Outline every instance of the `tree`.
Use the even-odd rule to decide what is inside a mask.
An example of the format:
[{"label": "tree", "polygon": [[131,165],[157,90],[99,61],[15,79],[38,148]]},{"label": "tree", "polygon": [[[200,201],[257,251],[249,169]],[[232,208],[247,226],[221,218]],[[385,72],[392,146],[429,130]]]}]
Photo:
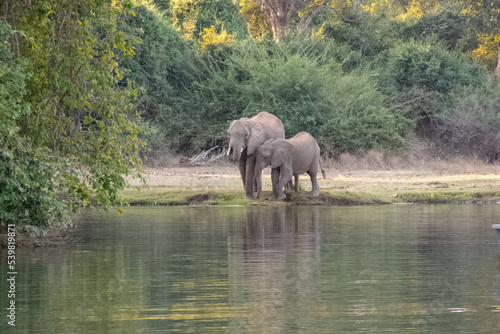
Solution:
[{"label": "tree", "polygon": [[463,13],[469,17],[471,22],[471,27],[477,32],[480,45],[473,53],[473,58],[478,60],[489,69],[494,70],[495,76],[500,80],[500,1],[468,0],[463,2]]},{"label": "tree", "polygon": [[238,35],[238,37],[243,39],[247,32],[245,28],[245,24],[239,12],[238,6],[231,0],[170,0],[170,11],[172,22],[182,33],[184,38],[191,40],[198,41],[205,30],[214,27],[216,33],[223,33],[224,30],[231,35]]},{"label": "tree", "polygon": [[271,26],[267,20],[267,18],[261,10],[259,4],[254,0],[241,0],[240,5],[241,7],[240,12],[243,16],[247,25],[247,29],[249,34],[253,37],[261,38],[267,35],[272,32]]},{"label": "tree", "polygon": [[273,32],[273,37],[276,42],[279,42],[280,38],[285,35],[293,18],[300,12],[306,11],[302,17],[298,25],[298,27],[301,32],[305,30],[313,18],[321,11],[325,9],[333,10],[345,20],[350,21],[339,13],[335,7],[327,4],[327,1],[317,0],[255,0],[260,6],[262,11],[266,16]]},{"label": "tree", "polygon": [[268,19],[273,33],[273,37],[277,43],[283,35],[284,35],[293,16],[308,6],[312,2],[307,0],[254,0],[260,5],[261,9]]},{"label": "tree", "polygon": [[11,199],[19,192],[18,202],[10,202],[4,208],[23,207],[15,217],[0,217],[2,223],[8,220],[17,224],[45,226],[55,222],[52,218],[54,211],[60,212],[61,207],[74,210],[92,203],[106,207],[121,202],[119,192],[126,184],[124,175],[140,176],[142,163],[138,153],[144,144],[138,139],[139,127],[135,121],[136,116],[131,103],[138,93],[132,83],[123,81],[125,70],[119,66],[119,59],[133,57],[135,40],[117,29],[117,22],[127,15],[133,15],[131,0],[37,0],[25,1],[5,0],[0,9],[0,15],[17,30],[9,40],[17,60],[26,60],[23,102],[29,106],[29,111],[15,118],[16,132],[20,143],[4,156],[9,158],[3,171],[8,183],[19,185],[9,190]]}]

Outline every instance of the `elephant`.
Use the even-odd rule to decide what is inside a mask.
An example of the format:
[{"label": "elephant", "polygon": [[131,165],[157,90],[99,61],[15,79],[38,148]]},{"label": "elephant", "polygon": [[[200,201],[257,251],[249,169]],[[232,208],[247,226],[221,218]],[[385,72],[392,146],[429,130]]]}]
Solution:
[{"label": "elephant", "polygon": [[233,161],[238,161],[239,168],[245,191],[245,197],[249,199],[255,199],[254,195],[255,173],[255,152],[259,146],[268,140],[273,139],[285,139],[285,133],[284,126],[279,118],[267,112],[262,112],[251,118],[242,118],[232,122],[227,132],[229,139],[229,148],[227,153],[229,156],[231,149],[233,152]]},{"label": "elephant", "polygon": [[257,184],[257,197],[259,197],[262,189],[262,169],[270,165],[272,168],[273,197],[278,200],[282,200],[287,197],[283,192],[283,188],[292,178],[292,174],[295,178],[295,192],[298,192],[298,175],[304,173],[308,173],[311,179],[312,185],[311,197],[319,196],[319,186],[317,180],[317,173],[320,168],[323,178],[327,178],[321,165],[320,156],[320,149],[315,139],[308,132],[300,132],[289,140],[283,139],[276,139],[267,141],[259,147],[256,153],[256,158],[255,169]]}]

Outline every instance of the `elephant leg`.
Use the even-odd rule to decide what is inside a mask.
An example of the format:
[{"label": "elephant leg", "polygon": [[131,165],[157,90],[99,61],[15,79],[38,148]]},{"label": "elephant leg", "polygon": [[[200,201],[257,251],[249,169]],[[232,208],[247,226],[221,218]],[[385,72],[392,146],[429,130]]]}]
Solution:
[{"label": "elephant leg", "polygon": [[317,181],[317,172],[308,172],[309,175],[311,179],[312,187],[311,197],[315,197],[319,196],[319,185]]},{"label": "elephant leg", "polygon": [[299,174],[294,174],[294,179],[295,183],[294,188],[295,192],[298,192],[299,190]]},{"label": "elephant leg", "polygon": [[285,168],[281,167],[280,169],[281,173],[279,182],[277,183],[276,190],[277,195],[276,198],[278,200],[283,200],[287,197],[286,196],[283,191],[284,186],[289,182],[292,180],[293,174],[291,168]]},{"label": "elephant leg", "polygon": [[277,198],[278,194],[277,189],[278,189],[277,187],[280,177],[280,171],[279,167],[277,168],[273,168],[271,172],[272,188],[273,198]]},{"label": "elephant leg", "polygon": [[253,194],[254,190],[254,186],[256,181],[255,178],[255,168],[256,158],[254,154],[247,156],[246,165],[245,186],[245,194],[246,198],[254,200],[255,198]]},{"label": "elephant leg", "polygon": [[244,188],[245,188],[246,176],[246,159],[240,159],[239,162],[239,167],[240,173],[242,180]]}]

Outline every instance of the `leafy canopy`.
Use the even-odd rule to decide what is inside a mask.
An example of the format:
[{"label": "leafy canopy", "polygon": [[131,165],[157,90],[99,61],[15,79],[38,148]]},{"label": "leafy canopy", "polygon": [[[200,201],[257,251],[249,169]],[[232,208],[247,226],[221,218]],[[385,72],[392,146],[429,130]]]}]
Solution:
[{"label": "leafy canopy", "polygon": [[[22,33],[15,33],[8,46],[20,52],[10,63],[23,65],[9,67],[18,72],[14,84],[25,89],[11,89],[17,92],[17,96],[11,95],[11,99],[16,99],[18,107],[5,116],[11,119],[10,126],[2,131],[16,132],[16,141],[4,145],[3,172],[7,183],[12,185],[7,192],[8,201],[3,201],[1,222],[14,222],[22,227],[23,222],[40,226],[54,223],[54,217],[63,219],[61,215],[51,216],[50,211],[73,210],[94,203],[105,207],[121,202],[118,193],[125,185],[124,175],[133,174],[139,176],[142,164],[138,153],[144,144],[138,139],[139,127],[135,121],[137,117],[131,103],[137,95],[137,90],[132,83],[123,80],[125,71],[119,64],[120,60],[134,56],[134,45],[139,40],[131,38],[117,29],[117,22],[128,15],[133,15],[131,0],[84,0],[76,1],[36,0],[27,5],[14,1],[12,11],[4,14]],[[13,199],[16,192],[30,195]],[[12,211],[12,206],[25,209]]]}]

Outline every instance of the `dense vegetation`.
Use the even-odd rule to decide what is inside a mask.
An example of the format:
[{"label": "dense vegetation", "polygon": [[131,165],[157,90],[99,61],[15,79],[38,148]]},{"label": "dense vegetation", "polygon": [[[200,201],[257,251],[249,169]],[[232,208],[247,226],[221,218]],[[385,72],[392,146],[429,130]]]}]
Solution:
[{"label": "dense vegetation", "polygon": [[500,150],[500,90],[495,75],[500,76],[498,65],[500,2],[442,0],[424,1],[345,0],[323,1],[292,0],[285,17],[277,17],[273,9],[285,0],[33,0],[27,1],[3,0],[1,6],[0,39],[0,221],[33,231],[66,220],[69,211],[90,205],[108,206],[122,203],[118,193],[125,185],[124,175],[140,176],[145,156],[157,157],[167,151],[179,154],[193,154],[217,146],[221,150],[226,143],[226,130],[231,120],[250,117],[265,109],[282,118],[288,138],[300,131],[307,131],[316,137],[326,155],[334,157],[344,152],[362,153],[372,149],[387,151],[404,148],[416,137],[423,137],[456,152],[497,160]]}]

